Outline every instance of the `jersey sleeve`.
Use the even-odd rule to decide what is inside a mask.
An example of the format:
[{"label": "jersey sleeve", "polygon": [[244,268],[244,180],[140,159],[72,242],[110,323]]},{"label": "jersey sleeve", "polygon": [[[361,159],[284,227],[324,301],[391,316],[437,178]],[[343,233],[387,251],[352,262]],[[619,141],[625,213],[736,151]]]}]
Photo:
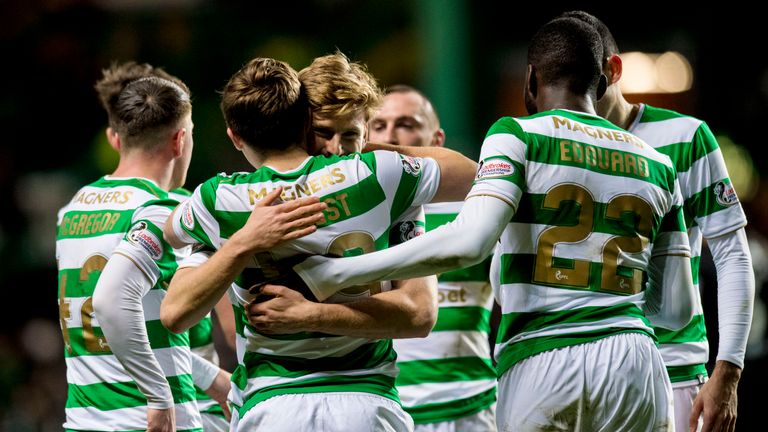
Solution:
[{"label": "jersey sleeve", "polygon": [[691,156],[695,159],[689,171],[681,174],[682,192],[686,200],[685,205],[686,215],[699,225],[705,238],[712,238],[738,230],[747,224],[746,217],[729,176],[722,152],[713,134],[707,124],[702,122],[694,135],[692,142]]},{"label": "jersey sleeve", "polygon": [[390,228],[389,237],[389,247],[402,243],[425,233],[425,213],[422,206],[416,207],[411,207],[404,212],[393,224]]},{"label": "jersey sleeve", "polygon": [[188,244],[200,244],[215,249],[220,246],[219,224],[215,217],[215,195],[218,183],[218,177],[214,177],[197,187],[191,196],[180,204],[172,219],[173,231],[178,238]]},{"label": "jersey sleeve", "polygon": [[177,266],[177,252],[164,240],[162,228],[177,202],[173,200],[159,200],[149,202],[136,210],[133,214],[130,228],[114,251],[127,257],[147,276],[154,286],[159,280],[169,280]]},{"label": "jersey sleeve", "polygon": [[675,179],[673,191],[671,198],[671,204],[662,218],[658,231],[653,240],[651,255],[652,257],[666,255],[686,256],[690,257],[691,253],[683,209],[683,200],[679,181]]},{"label": "jersey sleeve", "polygon": [[484,195],[498,198],[512,206],[516,210],[525,188],[525,175],[527,144],[525,140],[525,134],[516,121],[508,116],[499,120],[491,127],[482,145],[477,174],[472,187],[467,197]]},{"label": "jersey sleeve", "polygon": [[385,151],[374,151],[375,167],[378,182],[382,185],[390,205],[392,218],[393,221],[397,220],[411,207],[419,206],[432,200],[439,186],[440,172],[439,166],[434,159],[405,156],[395,152]]}]

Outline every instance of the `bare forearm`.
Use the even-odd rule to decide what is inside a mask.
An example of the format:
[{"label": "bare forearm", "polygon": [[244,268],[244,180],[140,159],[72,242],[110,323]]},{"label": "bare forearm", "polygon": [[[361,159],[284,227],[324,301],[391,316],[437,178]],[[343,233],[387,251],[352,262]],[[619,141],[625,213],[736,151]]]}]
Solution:
[{"label": "bare forearm", "polygon": [[197,323],[214,308],[236,277],[244,268],[249,258],[234,244],[228,242],[206,262],[198,267],[192,267],[179,269],[174,276],[168,288],[168,293],[161,306],[161,319],[164,325],[173,332],[181,333]]},{"label": "bare forearm", "polygon": [[463,201],[471,188],[475,176],[477,172],[477,163],[456,151],[445,147],[428,147],[402,146],[380,143],[368,143],[364,151],[383,150],[394,151],[411,157],[426,157],[434,159],[440,167],[441,175],[440,184],[432,202]]},{"label": "bare forearm", "polygon": [[328,304],[320,303],[306,330],[339,335],[374,339],[426,337],[433,327],[437,317],[436,277],[430,276],[411,280],[397,289],[345,304]]}]

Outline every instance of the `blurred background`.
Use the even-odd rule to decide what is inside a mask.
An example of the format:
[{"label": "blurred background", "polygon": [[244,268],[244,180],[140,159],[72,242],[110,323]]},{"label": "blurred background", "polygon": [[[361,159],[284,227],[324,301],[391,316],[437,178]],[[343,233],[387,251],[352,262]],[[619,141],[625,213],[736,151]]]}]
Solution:
[{"label": "blurred background", "polygon": [[[190,189],[218,172],[249,169],[228,141],[218,105],[220,89],[237,69],[255,55],[286,60],[299,71],[316,57],[340,49],[352,59],[366,64],[382,85],[405,83],[420,88],[433,100],[447,134],[447,145],[475,159],[487,128],[501,115],[525,115],[522,96],[527,41],[539,26],[574,5],[556,1],[533,5],[463,0],[376,1],[328,0],[263,2],[194,0],[4,0],[0,1],[0,44],[3,60],[0,69],[0,192],[6,201],[0,214],[0,279],[4,310],[0,317],[0,431],[60,431],[67,388],[58,320],[54,248],[56,211],[70,199],[78,187],[114,170],[117,158],[104,137],[106,119],[92,86],[110,62],[134,60],[160,66],[184,80],[193,91],[195,150],[186,187]],[[625,55],[625,90],[632,92],[628,99],[673,109],[705,119],[718,137],[733,180],[750,221],[748,228],[757,278],[755,315],[740,389],[739,425],[759,422],[757,394],[768,379],[764,282],[768,271],[768,255],[763,238],[768,235],[767,189],[762,186],[768,177],[768,160],[759,157],[764,138],[757,128],[768,111],[768,63],[762,52],[762,16],[733,2],[713,8],[671,9],[666,3],[619,4],[586,10],[606,22]],[[717,322],[714,268],[704,253],[701,284],[711,345],[710,372],[717,346]]]}]

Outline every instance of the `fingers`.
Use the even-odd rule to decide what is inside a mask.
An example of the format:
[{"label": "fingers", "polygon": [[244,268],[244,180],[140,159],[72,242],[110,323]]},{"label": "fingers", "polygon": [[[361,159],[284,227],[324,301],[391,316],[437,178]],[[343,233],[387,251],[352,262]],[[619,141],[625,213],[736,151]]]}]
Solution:
[{"label": "fingers", "polygon": [[283,188],[282,186],[278,186],[267,194],[266,196],[255,204],[256,207],[264,207],[272,205],[280,196],[282,194]]},{"label": "fingers", "polygon": [[302,229],[291,231],[283,236],[283,240],[288,241],[300,238],[310,234],[317,230],[317,225],[311,225]]}]

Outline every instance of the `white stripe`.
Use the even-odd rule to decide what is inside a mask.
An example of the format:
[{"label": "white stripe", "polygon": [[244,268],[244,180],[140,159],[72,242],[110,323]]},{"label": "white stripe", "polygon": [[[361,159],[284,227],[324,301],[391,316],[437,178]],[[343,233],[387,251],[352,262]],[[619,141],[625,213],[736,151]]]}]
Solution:
[{"label": "white stripe", "polygon": [[711,214],[704,218],[697,219],[697,222],[701,228],[701,232],[705,238],[711,238],[716,237],[733,232],[745,226],[747,221],[742,208],[740,205],[735,205]]},{"label": "white stripe", "polygon": [[[92,407],[66,408],[67,421],[63,424],[63,428],[79,430],[105,430],[105,426],[111,430],[143,430],[147,428],[147,406],[138,407],[124,408],[107,411],[101,411]],[[176,425],[177,429],[194,429],[202,427],[196,401],[192,401],[175,405]]]},{"label": "white stripe", "polygon": [[[312,195],[317,196],[331,194],[353,186],[374,173],[366,165],[356,158],[349,160],[342,160],[321,169],[299,177],[294,181],[273,181],[232,184],[220,183],[216,191],[216,198],[215,209],[219,211],[240,212],[248,212],[253,210],[254,205],[250,203],[249,190],[258,192],[263,189],[270,191],[279,186],[284,186],[283,200],[296,199],[294,185],[303,184],[310,190]],[[330,173],[336,168],[340,168],[345,177],[343,181],[331,185],[328,181],[323,186],[320,179],[324,177],[335,183],[339,178]]]},{"label": "white stripe", "polygon": [[[504,254],[531,254],[536,253],[537,249],[534,243],[545,229],[552,228],[547,225],[523,223],[510,223],[501,235],[498,250]],[[602,261],[603,249],[606,243],[617,236],[612,234],[593,232],[584,239],[576,243],[559,242],[555,244],[553,256],[558,257],[567,257],[573,259],[592,261]],[[632,253],[621,251],[618,258],[618,264],[638,268],[645,267],[649,259],[652,244],[648,244],[642,252]],[[678,237],[682,237],[682,233],[679,233]]]},{"label": "white stripe", "polygon": [[659,346],[664,362],[666,366],[680,366],[707,363],[709,356],[709,348],[706,340],[701,342],[689,342],[674,344],[663,344]]},{"label": "white stripe", "polygon": [[443,202],[441,203],[432,203],[424,205],[424,210],[427,215],[436,214],[458,214],[463,206],[463,202]]},{"label": "white stripe", "polygon": [[337,336],[321,337],[291,341],[287,340],[270,339],[264,336],[252,333],[249,328],[245,328],[244,332],[247,339],[245,346],[246,351],[267,355],[275,355],[304,358],[309,359],[329,357],[340,357],[350,353],[364,345],[373,342],[369,339],[355,338],[344,336]]},{"label": "white stripe", "polygon": [[475,331],[442,331],[438,332],[432,332],[424,339],[394,339],[394,348],[398,355],[397,359],[398,363],[409,361],[443,359],[457,357],[477,357],[490,359],[490,349],[488,337],[486,333]]},{"label": "white stripe", "polygon": [[[282,384],[297,383],[301,381],[310,380],[321,378],[348,377],[352,377],[379,374],[392,377],[396,377],[399,371],[394,362],[381,363],[378,367],[373,368],[330,372],[320,372],[308,374],[293,378],[287,378],[276,376],[249,378],[244,394],[248,395],[261,388]],[[236,390],[231,393],[237,393]]]},{"label": "white stripe", "polygon": [[[107,355],[89,355],[66,358],[67,372],[67,382],[76,385],[87,385],[108,382],[112,383],[133,381],[117,358],[113,354]],[[177,376],[191,373],[191,363],[189,357],[189,348],[183,347],[174,347],[154,349],[153,352],[163,371],[166,376]]]},{"label": "white stripe", "polygon": [[[160,305],[166,294],[166,291],[161,289],[152,289],[142,299],[142,304],[144,312],[145,321],[152,321],[160,319]],[[89,297],[67,297],[66,300],[69,304],[70,315],[66,320],[66,324],[68,328],[78,328],[82,327],[82,315],[81,311],[83,304]],[[91,325],[94,327],[100,327],[97,314],[92,313],[92,318]]]},{"label": "white stripe", "polygon": [[105,234],[88,238],[70,238],[57,240],[57,248],[59,255],[58,269],[80,269],[87,259],[93,255],[99,254],[108,259],[112,254],[116,247],[125,235],[124,231],[119,233]]},{"label": "white stripe", "polygon": [[[525,332],[519,333],[506,342],[497,344],[494,351],[497,361],[500,355],[509,345],[533,338],[549,336],[566,335],[577,333],[583,333],[611,328],[620,329],[643,329],[650,332],[652,330],[639,319],[623,316],[619,316],[603,320],[594,321],[589,323],[576,323],[567,325],[563,324],[553,327],[549,327],[543,330],[537,330],[530,332]],[[584,336],[589,338],[589,335]]]},{"label": "white stripe", "polygon": [[727,168],[724,162],[721,150],[718,148],[694,162],[688,171],[678,173],[679,180],[681,184],[682,193],[684,198],[689,198],[693,195],[702,191],[714,184],[729,177]]},{"label": "white stripe", "polygon": [[[556,139],[565,139],[595,145],[603,148],[623,151],[637,154],[658,162],[669,164],[667,156],[652,150],[652,145],[635,144],[626,140],[627,135],[634,137],[637,143],[645,141],[640,137],[620,129],[614,129],[581,122],[562,116],[548,116],[532,119],[516,119],[525,132],[539,134]],[[584,132],[573,130],[576,125],[593,130],[599,129],[608,132],[614,137],[618,134],[621,140],[598,137],[596,132],[594,137]],[[572,125],[572,129],[568,129],[567,125],[561,124],[557,130],[554,126],[554,117],[567,120]]]},{"label": "white stripe", "polygon": [[506,133],[498,133],[487,137],[482,143],[480,161],[497,156],[504,156],[516,161],[525,164],[527,145],[515,135]]},{"label": "white stripe", "polygon": [[473,381],[448,382],[436,383],[427,383],[404,386],[397,386],[401,401],[404,406],[413,407],[430,403],[440,403],[453,401],[476,395],[495,387],[496,385],[496,380],[477,380]]},{"label": "white stripe", "polygon": [[565,311],[585,306],[608,307],[631,303],[641,308],[644,303],[644,292],[629,296],[623,296],[586,290],[555,288],[532,284],[520,283],[518,284],[503,284],[498,295],[500,301],[502,314],[525,312],[532,312],[543,311],[550,312]]},{"label": "white stripe", "polygon": [[451,307],[484,307],[490,311],[493,305],[492,294],[489,282],[466,281],[464,282],[438,282],[438,307],[444,308]]},{"label": "white stripe", "polygon": [[[132,186],[123,185],[119,186],[104,188],[91,187],[87,186],[81,189],[74,195],[73,200],[65,208],[67,212],[72,211],[89,211],[110,210],[117,211],[132,210],[142,205],[147,201],[159,199],[159,197],[142,189]],[[123,194],[127,192],[133,193],[125,203],[111,201],[107,203],[102,203],[92,202],[90,205],[83,202],[74,202],[74,199],[82,194],[100,193],[103,196],[108,193],[112,193],[112,196],[116,196],[115,191]],[[122,202],[124,195],[120,197]]]},{"label": "white stripe", "polygon": [[690,142],[703,121],[687,116],[683,116],[666,120],[640,123],[631,130],[632,133],[640,137],[650,145],[655,148],[681,142]]}]

